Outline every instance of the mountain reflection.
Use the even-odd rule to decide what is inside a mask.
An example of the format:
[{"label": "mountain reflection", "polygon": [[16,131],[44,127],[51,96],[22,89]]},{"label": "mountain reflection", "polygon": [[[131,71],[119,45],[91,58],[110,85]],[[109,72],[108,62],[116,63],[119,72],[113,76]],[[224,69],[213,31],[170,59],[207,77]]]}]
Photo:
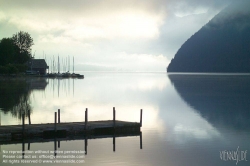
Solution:
[{"label": "mountain reflection", "polygon": [[239,130],[246,131],[250,129],[250,120],[249,122],[250,114],[250,75],[205,75],[193,74],[195,75],[187,74],[170,74],[168,76],[171,82],[176,90],[182,98],[185,101],[192,107],[204,118],[213,125],[218,128],[229,128]]},{"label": "mountain reflection", "polygon": [[32,113],[32,109],[30,99],[31,92],[34,90],[43,90],[46,88],[47,84],[46,80],[42,78],[32,78],[34,79],[28,78],[7,78],[9,79],[4,79],[0,80],[0,110],[6,114],[11,113],[13,117],[20,119],[23,112],[27,118],[28,114],[29,109],[31,114]]}]

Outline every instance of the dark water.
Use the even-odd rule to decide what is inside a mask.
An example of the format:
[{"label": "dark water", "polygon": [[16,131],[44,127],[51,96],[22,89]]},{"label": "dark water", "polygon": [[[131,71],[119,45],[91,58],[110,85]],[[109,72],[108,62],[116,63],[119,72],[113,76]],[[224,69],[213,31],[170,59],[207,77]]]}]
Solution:
[{"label": "dark water", "polygon": [[[165,165],[178,166],[182,165],[193,166],[206,166],[217,165],[221,166],[240,165],[244,166],[249,165],[250,135],[250,75],[210,75],[174,74],[168,75],[164,73],[85,73],[85,79],[13,79],[0,81],[0,91],[1,125],[21,124],[21,111],[26,112],[26,124],[28,120],[26,110],[31,109],[31,123],[51,123],[54,119],[54,112],[61,108],[61,122],[84,121],[84,112],[87,107],[89,111],[89,120],[105,120],[112,119],[112,108],[116,107],[116,116],[118,120],[134,121],[138,122],[140,118],[140,109],[143,109],[142,146],[139,135],[115,138],[115,147],[113,137],[98,139],[93,139],[83,140],[60,141],[60,148],[57,141],[23,144],[26,151],[30,145],[30,151],[47,150],[54,151],[56,146],[59,151],[76,150],[83,151],[87,148],[87,152],[84,159],[84,165]],[[22,150],[22,143],[1,145],[1,161],[3,161],[3,151]],[[230,152],[235,152],[236,158],[228,158]],[[44,165],[61,165],[53,163]],[[79,164],[62,164],[66,165],[81,165]],[[36,164],[20,164],[24,165],[38,165]],[[0,165],[12,165],[2,163]]]}]

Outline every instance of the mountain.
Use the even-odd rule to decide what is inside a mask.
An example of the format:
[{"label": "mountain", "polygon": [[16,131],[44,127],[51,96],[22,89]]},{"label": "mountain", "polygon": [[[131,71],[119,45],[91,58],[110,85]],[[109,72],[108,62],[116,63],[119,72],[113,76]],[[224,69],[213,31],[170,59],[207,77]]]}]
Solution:
[{"label": "mountain", "polygon": [[237,0],[230,5],[224,9],[211,20],[197,32],[186,41],[177,52],[175,56],[171,61],[167,69],[168,72],[232,72],[241,73],[250,72],[250,0]]}]

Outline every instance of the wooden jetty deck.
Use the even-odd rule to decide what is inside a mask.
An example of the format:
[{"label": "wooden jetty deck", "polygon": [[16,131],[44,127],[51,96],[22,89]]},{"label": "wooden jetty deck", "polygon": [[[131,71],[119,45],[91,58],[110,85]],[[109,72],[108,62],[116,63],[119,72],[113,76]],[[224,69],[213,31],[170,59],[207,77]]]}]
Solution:
[{"label": "wooden jetty deck", "polygon": [[76,122],[60,123],[60,108],[58,111],[58,117],[55,111],[55,123],[39,124],[31,124],[29,119],[29,124],[24,124],[24,114],[22,120],[22,125],[12,125],[0,126],[0,144],[11,141],[20,140],[24,140],[42,138],[42,139],[61,138],[66,138],[70,136],[82,136],[95,137],[116,134],[116,135],[123,134],[133,134],[140,133],[140,129],[142,125],[142,111],[141,109],[140,122],[134,122],[120,121],[115,119],[115,110],[113,107],[113,120],[99,121],[88,121],[88,111],[86,108],[85,115],[85,122]]},{"label": "wooden jetty deck", "polygon": [[94,121],[88,122],[88,124],[85,128],[85,122],[60,123],[56,123],[56,128],[55,130],[55,125],[54,123],[41,124],[37,124],[25,125],[24,131],[22,125],[15,125],[1,126],[0,129],[0,141],[6,140],[13,140],[25,138],[42,137],[42,138],[65,137],[69,135],[100,135],[114,133],[123,133],[136,132],[140,131],[140,123],[132,122],[118,121],[117,120],[114,128],[112,119],[107,121]]}]

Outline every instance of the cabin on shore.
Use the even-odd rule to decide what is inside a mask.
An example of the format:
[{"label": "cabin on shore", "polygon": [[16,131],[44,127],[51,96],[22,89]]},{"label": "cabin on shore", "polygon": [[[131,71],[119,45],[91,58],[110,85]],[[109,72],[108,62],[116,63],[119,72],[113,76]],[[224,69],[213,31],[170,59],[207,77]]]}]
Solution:
[{"label": "cabin on shore", "polygon": [[44,59],[30,59],[32,60],[28,61],[28,69],[27,73],[32,74],[46,75],[47,73],[47,69],[49,69],[49,67]]}]

